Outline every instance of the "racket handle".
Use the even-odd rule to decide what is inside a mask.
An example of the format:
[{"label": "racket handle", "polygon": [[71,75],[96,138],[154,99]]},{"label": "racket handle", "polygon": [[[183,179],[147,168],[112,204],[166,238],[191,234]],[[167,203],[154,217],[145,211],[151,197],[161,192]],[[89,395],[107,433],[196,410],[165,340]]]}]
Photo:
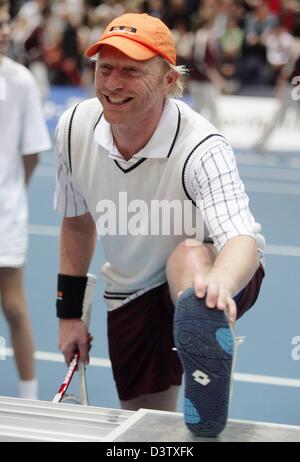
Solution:
[{"label": "racket handle", "polygon": [[85,371],[85,366],[82,361],[79,361],[78,368],[79,379],[80,395],[80,400],[82,405],[89,405],[88,395],[87,388],[86,376]]},{"label": "racket handle", "polygon": [[85,324],[88,330],[89,328],[90,320],[92,303],[94,291],[97,279],[97,277],[93,274],[89,273],[88,272],[87,277],[88,278],[84,296],[83,303],[82,315],[81,319]]},{"label": "racket handle", "polygon": [[[94,274],[88,272],[87,277],[87,283],[86,287],[83,301],[82,320],[85,324],[87,329],[89,329],[93,297],[95,286],[96,286],[97,278]],[[79,378],[80,396],[81,404],[85,405],[89,405],[87,387],[85,371],[85,366],[79,358],[78,370]]]},{"label": "racket handle", "polygon": [[63,382],[60,387],[58,392],[55,396],[52,401],[55,403],[59,403],[63,397],[65,393],[68,388],[71,381],[74,373],[79,364],[79,353],[75,353],[75,354],[68,368],[68,370]]}]

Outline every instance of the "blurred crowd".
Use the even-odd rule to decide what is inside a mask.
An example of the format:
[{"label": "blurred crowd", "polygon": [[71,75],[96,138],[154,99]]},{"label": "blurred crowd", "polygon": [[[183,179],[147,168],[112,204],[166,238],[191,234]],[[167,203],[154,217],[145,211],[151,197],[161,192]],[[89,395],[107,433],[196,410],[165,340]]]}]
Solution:
[{"label": "blurred crowd", "polygon": [[214,88],[219,92],[230,94],[237,93],[245,86],[274,86],[283,69],[293,56],[300,56],[300,0],[104,0],[11,0],[14,30],[11,57],[24,64],[30,68],[46,92],[48,84],[67,85],[92,85],[92,64],[84,56],[84,51],[88,45],[99,37],[107,24],[115,17],[126,12],[146,12],[165,21],[173,32],[178,54],[178,64],[185,64],[190,70],[191,93],[195,89],[198,94],[200,82],[203,90],[202,99]]}]

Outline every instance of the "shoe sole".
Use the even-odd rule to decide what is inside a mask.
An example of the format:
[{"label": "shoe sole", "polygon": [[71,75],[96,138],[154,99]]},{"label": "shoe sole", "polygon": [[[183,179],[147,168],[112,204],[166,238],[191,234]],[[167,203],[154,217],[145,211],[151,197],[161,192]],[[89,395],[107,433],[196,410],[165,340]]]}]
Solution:
[{"label": "shoe sole", "polygon": [[222,432],[226,425],[228,410],[232,367],[235,343],[232,329],[224,312],[217,309],[211,309],[207,307],[204,300],[195,296],[194,289],[187,289],[179,298],[176,304],[174,320],[174,339],[176,348],[184,370],[185,376],[184,420],[187,427],[195,436],[210,437],[216,437]]}]

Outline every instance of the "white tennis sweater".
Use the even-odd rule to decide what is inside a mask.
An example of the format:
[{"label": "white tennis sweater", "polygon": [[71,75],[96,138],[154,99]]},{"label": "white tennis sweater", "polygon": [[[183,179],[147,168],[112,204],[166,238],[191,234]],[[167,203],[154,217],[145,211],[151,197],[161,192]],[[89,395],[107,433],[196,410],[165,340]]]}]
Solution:
[{"label": "white tennis sweater", "polygon": [[[211,240],[201,212],[201,200],[199,203],[188,178],[194,157],[201,157],[213,146],[227,145],[225,141],[213,126],[183,103],[175,100],[168,101],[170,107],[160,122],[164,128],[168,127],[168,118],[172,117],[172,132],[168,146],[162,143],[162,153],[159,152],[159,139],[155,142],[156,157],[142,158],[128,169],[124,169],[124,165],[109,156],[108,149],[96,141],[97,127],[103,122],[102,108],[98,100],[94,98],[80,103],[76,108],[65,112],[59,124],[59,131],[63,146],[58,153],[70,181],[65,189],[71,189],[74,198],[73,211],[70,211],[70,204],[59,205],[61,198],[56,196],[56,209],[66,216],[76,216],[89,210],[96,224],[106,261],[102,268],[102,274],[107,283],[107,289],[104,296],[107,300],[109,309],[113,309],[148,290],[166,281],[165,268],[168,257],[178,244],[185,238],[196,238],[201,242]],[[238,231],[233,224],[227,238],[239,234],[253,235],[251,225],[255,221],[248,210],[247,222]],[[59,177],[63,175],[61,167]],[[158,212],[160,203],[162,212]]]}]

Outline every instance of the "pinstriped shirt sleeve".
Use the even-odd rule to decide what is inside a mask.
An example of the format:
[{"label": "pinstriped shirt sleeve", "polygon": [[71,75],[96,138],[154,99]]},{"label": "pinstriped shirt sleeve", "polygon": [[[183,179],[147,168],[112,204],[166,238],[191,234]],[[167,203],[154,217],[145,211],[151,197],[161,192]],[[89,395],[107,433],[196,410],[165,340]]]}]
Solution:
[{"label": "pinstriped shirt sleeve", "polygon": [[239,176],[234,154],[230,146],[221,140],[212,145],[205,151],[200,152],[196,150],[187,165],[185,176],[185,180],[188,191],[199,209],[208,228],[210,236],[213,240],[215,246],[219,251],[231,237],[242,235],[250,236],[256,239],[255,228],[257,226],[249,208],[249,199],[245,192],[244,186]]},{"label": "pinstriped shirt sleeve", "polygon": [[56,173],[56,183],[54,197],[54,209],[61,215],[65,217],[73,217],[82,215],[88,212],[88,208],[84,198],[76,189],[73,184],[67,155],[66,154],[66,148],[64,145],[64,128],[67,116],[65,112],[60,119],[56,128],[55,141]]}]

